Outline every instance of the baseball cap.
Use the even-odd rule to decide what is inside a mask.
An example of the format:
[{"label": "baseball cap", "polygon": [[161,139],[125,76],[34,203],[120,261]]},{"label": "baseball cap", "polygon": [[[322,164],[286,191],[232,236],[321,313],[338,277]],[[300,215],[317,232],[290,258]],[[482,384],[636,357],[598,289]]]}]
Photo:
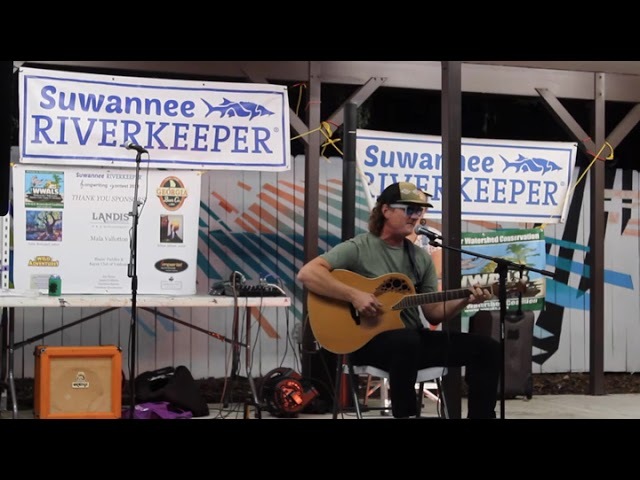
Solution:
[{"label": "baseball cap", "polygon": [[407,182],[398,182],[387,186],[377,200],[377,204],[390,204],[395,203],[424,205],[422,206],[433,207],[428,200],[431,195],[417,188],[413,183]]}]

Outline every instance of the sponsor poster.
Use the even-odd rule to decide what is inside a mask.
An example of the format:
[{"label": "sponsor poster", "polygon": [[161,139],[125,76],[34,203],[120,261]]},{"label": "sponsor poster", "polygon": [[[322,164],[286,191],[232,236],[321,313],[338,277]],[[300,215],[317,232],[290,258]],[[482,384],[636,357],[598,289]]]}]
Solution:
[{"label": "sponsor poster", "polygon": [[[56,274],[62,278],[62,294],[123,294],[132,292],[131,276],[134,263],[137,280],[137,294],[191,295],[196,293],[198,224],[201,184],[201,172],[184,170],[166,171],[142,169],[139,174],[137,202],[134,206],[135,169],[14,164],[13,169],[14,211],[14,257],[13,272],[15,288],[23,290],[47,290],[49,275]],[[132,256],[134,213],[137,208],[136,256]]]},{"label": "sponsor poster", "polygon": [[[515,229],[476,233],[461,232],[461,249],[467,252],[474,252],[488,257],[504,259],[522,266],[522,270],[509,270],[507,280],[507,309],[518,309],[518,293],[522,294],[522,310],[541,310],[544,304],[546,277],[539,273],[528,271],[527,267],[544,270],[546,265],[546,253],[543,229]],[[461,289],[477,284],[491,286],[494,290],[496,298],[477,305],[470,305],[462,312],[466,315],[472,315],[479,310],[492,310],[499,311],[498,292],[499,274],[495,272],[496,262],[467,253],[461,253]],[[427,235],[418,235],[412,234],[409,238],[419,247],[426,250],[432,256],[438,277],[438,290],[442,290],[442,263],[443,249],[438,242],[432,245]],[[420,225],[427,225],[429,221],[425,217],[420,220]],[[442,234],[435,228],[429,225],[428,229],[437,234]]]},{"label": "sponsor poster", "polygon": [[20,162],[65,165],[124,167],[135,167],[136,154],[125,146],[131,143],[139,147],[144,160],[154,168],[208,170],[284,171],[290,169],[290,131],[287,87],[283,85],[197,81],[105,75],[26,68],[20,68],[19,104]]},{"label": "sponsor poster", "polygon": [[[461,219],[529,223],[564,223],[569,202],[570,188],[577,150],[577,143],[478,139],[462,138],[461,145],[460,171],[461,175]],[[431,200],[433,207],[428,210],[427,217],[435,219],[442,217],[442,204],[444,196],[442,171],[443,163],[441,137],[433,136],[362,130],[357,130],[356,137],[357,163],[369,192],[371,206],[379,194],[390,184],[399,181],[410,182],[432,195]]]},{"label": "sponsor poster", "polygon": [[[474,252],[488,257],[504,259],[522,266],[522,270],[507,270],[507,311],[518,310],[519,302],[522,310],[541,310],[544,304],[546,277],[539,273],[527,270],[527,267],[543,270],[546,265],[546,254],[543,228],[517,229],[501,230],[482,233],[462,233],[461,242],[461,249],[470,252]],[[499,275],[496,271],[497,262],[465,253],[461,255],[462,287],[467,287],[476,284],[492,286],[495,295],[493,299],[480,304],[469,305],[463,312],[468,315],[472,315],[479,310],[492,310],[499,311],[498,289]]]}]

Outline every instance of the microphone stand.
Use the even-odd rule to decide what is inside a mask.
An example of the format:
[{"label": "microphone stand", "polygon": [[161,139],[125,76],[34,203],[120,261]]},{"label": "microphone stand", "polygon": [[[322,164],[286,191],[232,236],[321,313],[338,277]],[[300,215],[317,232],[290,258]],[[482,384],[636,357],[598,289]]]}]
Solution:
[{"label": "microphone stand", "polygon": [[505,323],[507,308],[507,297],[506,284],[508,270],[517,270],[522,274],[524,270],[536,272],[553,278],[554,273],[544,270],[524,266],[499,257],[493,257],[474,252],[441,244],[442,236],[430,231],[422,230],[417,234],[425,234],[429,239],[429,244],[435,247],[439,247],[476,257],[486,259],[496,263],[496,268],[494,271],[499,274],[499,290],[498,294],[500,310],[500,342],[501,356],[500,389],[500,418],[505,419]]},{"label": "microphone stand", "polygon": [[132,310],[131,323],[131,332],[130,336],[131,340],[130,349],[130,377],[129,381],[130,399],[130,405],[129,418],[134,419],[135,401],[135,383],[136,349],[137,317],[137,234],[139,214],[138,208],[139,206],[138,197],[139,177],[141,157],[141,152],[138,151],[136,157],[136,163],[134,187],[133,205],[131,214],[132,218],[132,230],[130,248],[130,261],[128,267],[128,275],[131,279],[131,306]]}]

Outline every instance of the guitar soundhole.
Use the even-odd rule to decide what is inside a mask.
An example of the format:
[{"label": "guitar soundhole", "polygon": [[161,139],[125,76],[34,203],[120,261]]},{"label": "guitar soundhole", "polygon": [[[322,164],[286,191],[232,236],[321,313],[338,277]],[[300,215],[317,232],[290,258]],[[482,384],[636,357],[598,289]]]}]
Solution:
[{"label": "guitar soundhole", "polygon": [[406,281],[400,278],[390,278],[385,280],[381,286],[377,290],[382,293],[383,292],[395,291],[396,292],[411,292],[411,288]]}]

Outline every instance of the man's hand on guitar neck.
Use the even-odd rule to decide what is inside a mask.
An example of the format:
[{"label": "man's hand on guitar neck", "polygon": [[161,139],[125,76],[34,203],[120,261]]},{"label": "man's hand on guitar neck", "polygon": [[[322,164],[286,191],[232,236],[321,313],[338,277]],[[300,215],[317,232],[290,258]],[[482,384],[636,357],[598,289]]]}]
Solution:
[{"label": "man's hand on guitar neck", "polygon": [[493,297],[492,290],[477,284],[468,288],[469,294],[468,298],[456,299],[452,299],[437,303],[423,305],[422,308],[424,315],[428,320],[431,325],[437,325],[451,318],[459,313],[469,304],[479,304]]},{"label": "man's hand on guitar neck", "polygon": [[493,296],[492,292],[489,289],[481,287],[481,286],[477,284],[469,288],[471,293],[468,299],[469,304],[478,304],[482,303],[487,300],[491,299]]}]

